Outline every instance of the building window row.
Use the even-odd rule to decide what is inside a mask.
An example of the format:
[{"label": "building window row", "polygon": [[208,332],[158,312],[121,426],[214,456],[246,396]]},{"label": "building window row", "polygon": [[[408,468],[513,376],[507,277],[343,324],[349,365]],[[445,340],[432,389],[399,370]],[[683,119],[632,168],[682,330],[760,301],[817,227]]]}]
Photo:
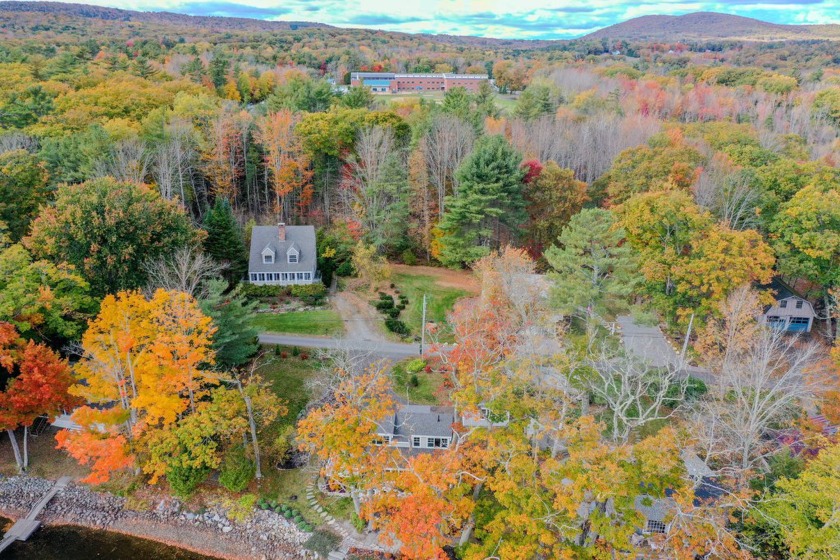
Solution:
[{"label": "building window row", "polygon": [[296,273],[250,273],[250,280],[253,282],[287,282],[291,281],[312,280],[312,272],[298,272]]}]

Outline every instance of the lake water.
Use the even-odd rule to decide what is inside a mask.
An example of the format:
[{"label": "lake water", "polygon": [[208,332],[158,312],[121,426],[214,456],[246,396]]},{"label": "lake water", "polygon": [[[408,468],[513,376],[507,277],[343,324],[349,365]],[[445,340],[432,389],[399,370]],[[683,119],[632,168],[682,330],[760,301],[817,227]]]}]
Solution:
[{"label": "lake water", "polygon": [[[108,532],[68,526],[42,527],[27,542],[15,542],[3,554],[3,560],[84,560],[101,558],[111,560],[215,560],[215,559],[178,548],[165,545],[152,541]],[[11,522],[7,519],[0,518],[0,526],[8,527]]]}]

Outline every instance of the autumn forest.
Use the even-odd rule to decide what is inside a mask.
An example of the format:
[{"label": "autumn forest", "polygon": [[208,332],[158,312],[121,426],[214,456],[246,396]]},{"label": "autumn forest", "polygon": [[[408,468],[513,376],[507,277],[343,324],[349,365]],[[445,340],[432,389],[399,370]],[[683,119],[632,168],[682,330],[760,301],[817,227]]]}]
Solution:
[{"label": "autumn forest", "polygon": [[[292,536],[242,536],[244,553],[225,550],[226,558],[246,558],[252,549],[280,559],[305,549],[317,557],[485,560],[646,558],[717,559],[840,559],[840,54],[831,40],[662,42],[614,39],[523,41],[408,34],[306,25],[126,12],[81,6],[0,2],[0,415],[2,476],[55,478],[70,473],[79,485],[116,496],[133,512],[176,498],[184,511],[224,510],[232,528],[207,535],[208,542],[237,534],[261,514]],[[488,75],[476,89],[382,93],[351,83],[351,72]],[[302,266],[310,256],[303,226],[314,226],[313,277],[262,274],[281,261]]]}]

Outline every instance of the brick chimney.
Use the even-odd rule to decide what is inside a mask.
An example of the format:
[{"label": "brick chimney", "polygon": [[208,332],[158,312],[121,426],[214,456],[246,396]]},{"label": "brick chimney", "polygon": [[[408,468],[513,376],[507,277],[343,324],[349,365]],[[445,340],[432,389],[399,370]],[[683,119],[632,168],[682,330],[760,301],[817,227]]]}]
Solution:
[{"label": "brick chimney", "polygon": [[280,242],[285,242],[286,240],[286,228],[285,223],[281,222],[279,223],[278,224],[278,237]]}]

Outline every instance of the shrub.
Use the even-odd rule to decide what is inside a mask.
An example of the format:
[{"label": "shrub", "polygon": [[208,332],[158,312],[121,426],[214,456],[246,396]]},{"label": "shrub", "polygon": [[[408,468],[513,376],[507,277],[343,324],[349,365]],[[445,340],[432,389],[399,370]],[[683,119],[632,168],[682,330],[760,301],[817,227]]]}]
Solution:
[{"label": "shrub", "polygon": [[390,301],[386,300],[382,300],[371,303],[375,308],[381,312],[386,313],[392,309],[394,309],[394,303],[392,299]]},{"label": "shrub", "polygon": [[353,275],[353,270],[352,263],[348,260],[349,261],[342,262],[337,268],[335,272],[336,275],[342,277],[348,277]]},{"label": "shrub", "polygon": [[408,335],[410,331],[406,325],[401,320],[394,318],[388,317],[385,321],[386,327],[390,331],[394,333],[399,335],[404,336]]},{"label": "shrub", "polygon": [[220,484],[231,492],[240,492],[246,488],[255,475],[255,466],[251,460],[246,456],[243,448],[240,447],[233,450],[226,455],[222,465],[219,480]]},{"label": "shrub", "polygon": [[296,346],[294,346],[291,352],[292,356],[296,357],[300,355],[300,349]]},{"label": "shrub", "polygon": [[704,381],[695,377],[689,376],[686,387],[685,394],[685,401],[695,401],[708,392],[708,389]]},{"label": "shrub", "polygon": [[389,316],[391,318],[395,319],[399,318],[401,311],[399,308],[393,308],[388,310],[385,314]]},{"label": "shrub", "polygon": [[366,526],[366,522],[362,519],[354,512],[353,512],[350,520],[355,529],[360,533],[364,530]]},{"label": "shrub", "polygon": [[327,294],[327,289],[322,283],[315,283],[317,284],[301,285],[293,285],[290,292],[292,296],[300,298],[306,305],[317,306],[323,303]]},{"label": "shrub", "polygon": [[405,366],[406,371],[411,374],[416,374],[423,370],[426,366],[426,362],[420,358],[416,358],[407,363]]},{"label": "shrub", "polygon": [[245,494],[237,500],[233,501],[229,506],[227,513],[227,517],[234,521],[241,523],[245,522],[252,513],[257,500],[257,496],[253,494]]},{"label": "shrub", "polygon": [[401,255],[401,259],[404,264],[411,266],[417,265],[417,258],[415,254],[411,250],[407,249]]},{"label": "shrub", "polygon": [[285,351],[281,351],[283,352],[280,352],[280,358],[282,359],[286,359],[289,357],[289,353]]},{"label": "shrub", "polygon": [[419,385],[419,379],[417,375],[418,374],[412,374],[410,378],[410,385],[416,389]]},{"label": "shrub", "polygon": [[206,478],[210,471],[206,468],[199,468],[174,466],[167,469],[166,475],[169,483],[176,495],[182,498],[188,498],[195,490]]},{"label": "shrub", "polygon": [[304,361],[309,359],[309,357],[308,353],[304,352],[302,352],[299,357],[300,359],[300,360]]},{"label": "shrub", "polygon": [[262,300],[281,297],[279,296],[289,295],[289,288],[285,286],[267,285],[242,284],[241,292],[244,297],[249,300]]}]

